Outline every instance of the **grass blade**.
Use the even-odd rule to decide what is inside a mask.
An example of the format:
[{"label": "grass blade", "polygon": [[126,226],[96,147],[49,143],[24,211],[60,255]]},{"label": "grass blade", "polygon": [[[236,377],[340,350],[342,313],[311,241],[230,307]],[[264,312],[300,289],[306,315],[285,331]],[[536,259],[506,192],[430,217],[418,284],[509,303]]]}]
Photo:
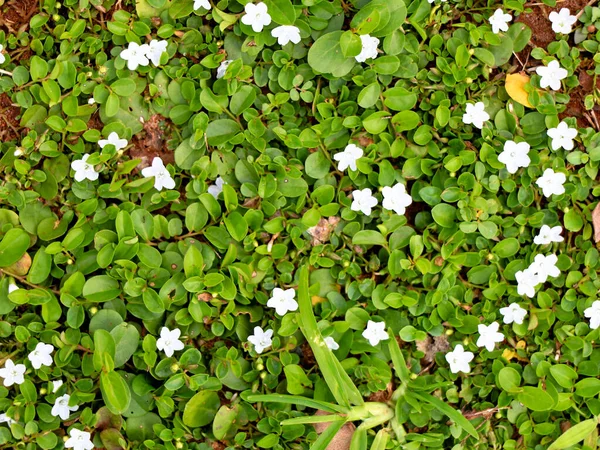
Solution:
[{"label": "grass blade", "polygon": [[385,450],[386,446],[389,436],[387,432],[383,429],[382,429],[380,430],[379,430],[371,446],[371,450]]},{"label": "grass blade", "polygon": [[266,402],[281,403],[299,405],[332,413],[340,413],[344,414],[348,412],[348,409],[331,403],[316,400],[300,396],[273,394],[254,394],[246,396],[246,401],[254,403],[255,402]]},{"label": "grass blade", "polygon": [[346,419],[344,416],[336,415],[322,415],[318,416],[317,415],[313,416],[307,416],[299,417],[283,420],[280,425],[312,424],[317,423],[335,422],[340,421],[346,422]]},{"label": "grass blade", "polygon": [[437,408],[473,437],[478,438],[479,436],[475,428],[461,413],[436,397],[429,394],[423,393],[412,392],[413,396],[421,400],[431,404]]},{"label": "grass blade", "polygon": [[548,447],[548,450],[561,450],[572,446],[582,441],[597,428],[598,420],[596,418],[583,421],[575,425],[566,431]]},{"label": "grass blade", "polygon": [[399,379],[404,383],[408,383],[410,380],[410,373],[405,360],[398,344],[396,337],[390,328],[388,328],[388,334],[390,338],[388,345],[392,360],[393,366]]},{"label": "grass blade", "polygon": [[335,436],[340,429],[344,426],[345,421],[340,421],[336,422],[333,422],[326,430],[322,432],[317,440],[313,444],[310,448],[310,450],[325,450],[331,441]]}]

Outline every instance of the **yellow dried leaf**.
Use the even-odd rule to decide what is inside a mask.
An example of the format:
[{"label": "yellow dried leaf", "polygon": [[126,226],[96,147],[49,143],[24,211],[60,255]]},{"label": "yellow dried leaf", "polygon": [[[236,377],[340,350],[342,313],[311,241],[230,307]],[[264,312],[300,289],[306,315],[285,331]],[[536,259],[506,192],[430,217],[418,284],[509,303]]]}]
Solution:
[{"label": "yellow dried leaf", "polygon": [[506,75],[505,89],[509,95],[512,99],[526,107],[533,108],[533,107],[528,100],[528,94],[524,88],[526,84],[530,81],[530,77],[524,73],[519,73],[515,74],[510,74]]},{"label": "yellow dried leaf", "polygon": [[525,349],[526,347],[526,342],[523,340],[521,340],[517,342],[516,347],[518,349]]},{"label": "yellow dried leaf", "polygon": [[508,349],[504,349],[502,356],[505,359],[510,362],[512,358],[514,358],[517,356],[515,352],[510,349],[506,348]]}]

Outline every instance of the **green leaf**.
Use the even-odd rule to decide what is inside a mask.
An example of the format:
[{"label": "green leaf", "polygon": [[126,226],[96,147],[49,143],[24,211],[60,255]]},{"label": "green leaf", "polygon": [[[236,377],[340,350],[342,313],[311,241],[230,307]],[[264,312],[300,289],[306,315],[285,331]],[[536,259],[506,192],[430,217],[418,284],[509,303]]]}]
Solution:
[{"label": "green leaf", "polygon": [[0,267],[7,267],[15,263],[20,260],[27,250],[30,244],[30,239],[28,234],[23,229],[17,228],[11,228],[4,236],[4,237],[0,243]]},{"label": "green leaf", "polygon": [[412,391],[411,394],[425,402],[429,403],[446,415],[465,431],[473,437],[478,438],[479,436],[474,426],[458,411],[448,405],[438,398],[426,393]]},{"label": "green leaf", "polygon": [[550,450],[560,450],[568,448],[584,440],[585,438],[596,430],[598,423],[598,418],[593,418],[581,422],[573,426],[567,430],[547,448]]},{"label": "green leaf", "polygon": [[139,333],[136,327],[127,323],[122,323],[112,329],[110,333],[113,338],[115,345],[114,363],[116,368],[123,366],[133,355],[137,349],[139,343],[140,337]]},{"label": "green leaf", "polygon": [[352,243],[356,245],[378,245],[386,247],[387,245],[387,241],[385,237],[379,232],[372,230],[361,230],[354,235],[352,239]]},{"label": "green leaf", "polygon": [[351,71],[355,64],[355,59],[344,56],[340,43],[340,41],[343,31],[335,31],[324,35],[317,39],[310,48],[308,55],[308,64],[316,71],[322,73],[329,73],[336,77],[342,77]]},{"label": "green leaf", "polygon": [[498,374],[498,383],[503,390],[510,392],[518,392],[520,389],[521,380],[521,376],[518,371],[513,368],[509,367],[503,367]]},{"label": "green leaf", "polygon": [[127,410],[131,400],[131,393],[127,384],[119,373],[112,371],[110,372],[102,372],[100,376],[100,388],[104,402],[110,411],[115,414],[121,414]]},{"label": "green leaf", "polygon": [[320,179],[326,176],[329,172],[331,168],[331,164],[324,154],[320,151],[316,151],[308,156],[305,161],[305,166],[306,174],[312,178],[316,179]]},{"label": "green leaf", "polygon": [[219,119],[210,122],[206,131],[206,135],[209,145],[216,146],[226,143],[240,131],[240,127],[235,121],[228,119]]},{"label": "green leaf", "polygon": [[505,238],[494,246],[492,250],[496,255],[502,258],[506,258],[514,255],[518,252],[520,247],[517,238]]},{"label": "green leaf", "polygon": [[456,217],[456,209],[454,206],[444,203],[440,203],[432,208],[432,215],[435,222],[439,225],[444,228],[449,228],[454,226]]},{"label": "green leaf", "polygon": [[236,421],[238,416],[238,412],[237,407],[231,408],[227,405],[223,405],[218,411],[214,419],[213,424],[213,433],[216,439],[221,440],[225,439],[230,432],[235,430],[237,426]]},{"label": "green leaf", "polygon": [[296,17],[294,8],[290,0],[264,0],[265,4],[267,5],[269,14],[270,14],[273,21],[281,25],[293,25],[295,21]]},{"label": "green leaf", "polygon": [[106,275],[100,275],[89,278],[85,283],[82,295],[88,300],[94,302],[105,302],[116,298],[121,292],[118,281]]},{"label": "green leaf", "polygon": [[557,364],[550,367],[550,372],[552,376],[560,386],[567,389],[571,389],[574,385],[574,381],[578,378],[577,372],[571,367],[565,364]]},{"label": "green leaf", "polygon": [[221,405],[218,394],[216,392],[204,390],[197,393],[186,403],[183,414],[183,420],[184,424],[192,428],[201,427],[211,423]]},{"label": "green leaf", "polygon": [[553,398],[544,390],[540,388],[528,386],[524,386],[522,392],[518,396],[518,400],[529,409],[533,411],[549,411],[554,406],[555,402]]}]

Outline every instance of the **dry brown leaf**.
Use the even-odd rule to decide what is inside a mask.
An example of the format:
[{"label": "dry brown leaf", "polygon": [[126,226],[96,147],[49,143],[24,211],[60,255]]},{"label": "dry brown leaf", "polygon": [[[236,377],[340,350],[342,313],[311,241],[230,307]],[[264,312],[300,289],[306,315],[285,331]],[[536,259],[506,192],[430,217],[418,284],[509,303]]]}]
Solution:
[{"label": "dry brown leaf", "polygon": [[7,268],[8,272],[9,272],[18,276],[25,276],[28,272],[31,266],[32,260],[29,254],[25,253],[20,260],[16,262]]},{"label": "dry brown leaf", "polygon": [[524,88],[526,84],[530,81],[530,77],[524,73],[519,73],[515,74],[510,74],[506,75],[505,89],[511,98],[522,105],[530,108],[534,108],[531,104],[528,99],[528,94]]},{"label": "dry brown leaf", "polygon": [[600,240],[600,201],[595,208],[592,213],[592,221],[594,229],[594,238],[595,242],[599,242]]}]

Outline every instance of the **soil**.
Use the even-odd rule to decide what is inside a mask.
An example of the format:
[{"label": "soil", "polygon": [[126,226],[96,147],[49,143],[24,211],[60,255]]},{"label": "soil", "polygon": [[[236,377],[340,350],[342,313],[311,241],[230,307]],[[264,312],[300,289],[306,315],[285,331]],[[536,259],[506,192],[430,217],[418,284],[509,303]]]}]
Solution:
[{"label": "soil", "polygon": [[368,401],[373,402],[380,402],[384,403],[388,402],[391,398],[394,392],[394,386],[392,382],[389,382],[387,385],[385,390],[380,391],[372,393],[368,398]]},{"label": "soil", "polygon": [[88,122],[87,124],[89,129],[93,129],[101,131],[102,130],[104,126],[100,118],[100,114],[97,110],[91,117]]},{"label": "soil", "polygon": [[21,113],[20,108],[12,105],[12,102],[9,96],[5,93],[0,93],[0,141],[9,141],[19,139],[24,130],[20,126],[20,122],[18,119]]},{"label": "soil", "polygon": [[302,355],[301,365],[306,369],[312,368],[316,364],[316,360],[313,352],[310,346],[307,342],[304,342],[301,347]]},{"label": "soil", "polygon": [[19,31],[24,31],[28,28],[30,18],[38,12],[38,2],[35,0],[10,0],[0,11],[0,28],[12,33],[16,33]]},{"label": "soil", "polygon": [[169,126],[169,121],[162,116],[157,114],[150,117],[144,124],[144,133],[142,137],[134,136],[132,141],[134,145],[129,151],[129,154],[132,159],[140,159],[141,161],[136,168],[139,170],[152,165],[152,161],[154,157],[160,157],[165,165],[174,163],[174,152],[169,150],[166,145],[167,136],[166,132]]}]

